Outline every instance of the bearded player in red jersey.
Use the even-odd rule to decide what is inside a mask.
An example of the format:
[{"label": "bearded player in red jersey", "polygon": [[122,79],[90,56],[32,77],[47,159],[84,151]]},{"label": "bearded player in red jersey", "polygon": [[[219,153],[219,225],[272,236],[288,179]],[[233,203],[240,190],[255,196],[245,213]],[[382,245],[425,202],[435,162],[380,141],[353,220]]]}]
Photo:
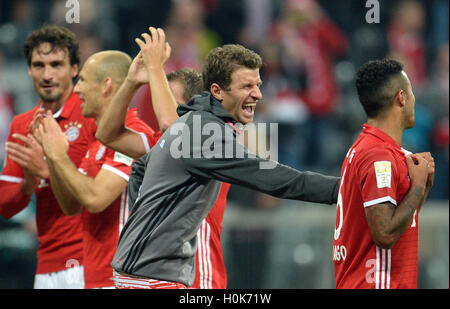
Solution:
[{"label": "bearded player in red jersey", "polygon": [[415,99],[410,82],[400,62],[385,59],[368,62],[359,69],[356,82],[359,99],[368,117],[361,134],[349,150],[342,167],[340,188],[338,198],[333,254],[336,288],[403,289],[417,288],[418,252],[418,214],[434,182],[434,161],[430,153],[412,154],[401,147],[403,131],[414,126],[414,111]]},{"label": "bearded player in red jersey", "polygon": [[29,67],[28,71],[36,91],[41,98],[37,107],[25,113],[16,116],[11,123],[6,147],[8,156],[0,177],[0,214],[7,219],[15,215],[28,205],[32,194],[36,193],[36,216],[39,245],[37,252],[37,267],[34,288],[84,288],[83,273],[81,220],[80,216],[68,217],[62,212],[52,191],[52,185],[49,180],[49,171],[41,148],[29,133],[28,129],[38,109],[50,110],[67,138],[69,145],[68,155],[73,163],[78,166],[86,152],[88,144],[95,139],[96,126],[94,120],[83,118],[78,95],[73,93],[73,79],[77,76],[80,59],[78,41],[74,34],[66,28],[52,25],[41,28],[31,33],[25,42],[24,51]]}]

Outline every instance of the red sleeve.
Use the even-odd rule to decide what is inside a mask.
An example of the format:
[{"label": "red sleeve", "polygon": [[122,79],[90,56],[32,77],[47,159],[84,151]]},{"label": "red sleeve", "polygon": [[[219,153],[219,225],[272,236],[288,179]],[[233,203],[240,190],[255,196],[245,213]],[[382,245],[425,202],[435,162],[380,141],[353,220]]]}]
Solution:
[{"label": "red sleeve", "polygon": [[[22,168],[8,157],[5,160],[5,164],[1,172],[0,179],[0,215],[6,219],[8,219],[16,214],[26,207],[30,201],[31,195],[27,196],[22,193],[20,184],[23,180],[23,172]],[[10,132],[6,141],[11,141],[22,144],[21,142],[12,138],[12,134],[16,132],[23,133],[15,127],[16,122],[13,120],[10,126]]]},{"label": "red sleeve", "polygon": [[128,127],[140,133],[146,146],[147,152],[156,144],[160,137],[161,137],[162,133],[161,131],[154,131],[144,123],[135,123],[132,125]]},{"label": "red sleeve", "polygon": [[[110,149],[108,149],[105,161],[102,168],[110,171],[125,179],[127,182],[129,179],[129,173],[130,173],[132,164],[134,161],[133,159],[118,152],[115,152]],[[134,121],[136,122],[127,123],[127,126],[135,131],[140,133],[148,150],[155,145],[160,135],[156,135],[154,131],[144,123],[140,121]]]},{"label": "red sleeve", "polygon": [[15,183],[3,181],[0,181],[0,214],[3,218],[8,219],[21,211],[27,206],[31,199],[31,195],[27,196],[22,193],[19,183]]},{"label": "red sleeve", "polygon": [[126,180],[128,182],[132,164],[135,161],[131,158],[118,152],[113,151],[108,148],[104,164],[103,162],[102,168],[110,171]]},{"label": "red sleeve", "polygon": [[[5,159],[4,167],[1,171],[0,180],[9,181],[4,179],[2,179],[9,175],[9,180],[13,182],[19,182],[23,181],[23,172],[22,167],[12,160],[7,156]],[[7,138],[6,142],[13,142],[18,144],[23,145],[24,143],[12,137],[13,133],[19,133],[23,135],[28,134],[22,129],[21,131],[18,121],[15,120],[18,118],[14,118],[10,125],[9,134]]]},{"label": "red sleeve", "polygon": [[364,160],[360,166],[358,175],[361,186],[361,190],[364,207],[368,207],[374,205],[387,202],[397,205],[399,201],[399,197],[397,195],[398,189],[397,191],[399,175],[395,157],[391,152],[385,149],[377,149],[369,152],[364,156]]}]

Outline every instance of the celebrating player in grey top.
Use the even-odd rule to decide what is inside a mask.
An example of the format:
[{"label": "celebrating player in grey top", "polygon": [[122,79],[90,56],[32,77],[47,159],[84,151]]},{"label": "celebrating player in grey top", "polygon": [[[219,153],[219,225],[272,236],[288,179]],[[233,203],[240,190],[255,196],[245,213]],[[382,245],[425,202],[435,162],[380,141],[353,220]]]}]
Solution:
[{"label": "celebrating player in grey top", "polygon": [[336,203],[339,183],[339,178],[308,172],[301,172],[273,161],[263,159],[249,152],[236,138],[239,133],[236,123],[247,124],[253,121],[254,109],[262,97],[260,90],[261,81],[259,71],[262,61],[258,54],[239,45],[227,45],[213,49],[204,63],[203,77],[205,90],[202,95],[194,96],[187,105],[180,105],[177,110],[180,117],[167,129],[147,157],[144,176],[137,200],[130,208],[129,217],[121,233],[116,253],[111,265],[119,274],[181,283],[189,287],[194,281],[195,254],[197,241],[196,236],[200,224],[214,204],[222,181],[243,186],[282,198],[329,204]]}]

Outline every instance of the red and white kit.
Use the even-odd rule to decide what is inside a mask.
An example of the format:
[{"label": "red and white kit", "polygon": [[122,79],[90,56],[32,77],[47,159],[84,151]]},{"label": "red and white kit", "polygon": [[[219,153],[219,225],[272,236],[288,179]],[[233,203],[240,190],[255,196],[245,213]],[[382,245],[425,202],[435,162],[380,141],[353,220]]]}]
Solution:
[{"label": "red and white kit", "polygon": [[[113,270],[110,264],[114,255],[117,245],[119,234],[128,216],[128,205],[127,201],[128,193],[127,187],[114,202],[103,211],[99,213],[90,213],[84,208],[82,214],[85,285],[87,289],[93,288],[114,287],[113,274]],[[88,151],[79,168],[79,171],[88,176],[95,177],[101,169],[105,169],[119,176],[128,181],[133,159],[112,150],[103,145],[100,141],[95,140],[90,146]],[[153,145],[155,136],[153,130],[137,117],[136,109],[132,109],[127,112],[126,126],[131,129],[140,133],[146,146],[150,150],[149,145]]]},{"label": "red and white kit", "polygon": [[[63,214],[54,196],[48,180],[42,179],[38,189],[36,189],[36,216],[39,245],[37,252],[37,274],[42,274],[58,272],[83,263],[82,250],[81,216],[74,216],[70,217]],[[68,155],[77,167],[86,153],[88,145],[95,139],[96,124],[92,119],[87,119],[82,116],[78,95],[72,93],[61,109],[54,116],[62,130],[66,134],[69,145]],[[16,214],[28,205],[31,197],[22,195],[19,184],[23,181],[23,170],[18,164],[8,158],[0,176],[0,212],[5,218],[9,218]],[[12,137],[15,132],[26,136],[29,132],[28,128],[36,110],[41,105],[41,101],[37,107],[25,113],[15,116],[10,125],[10,131],[7,141],[24,144]]]},{"label": "red and white kit", "polygon": [[[188,288],[194,289],[226,289],[227,285],[227,276],[223,258],[223,254],[221,244],[221,237],[223,217],[225,212],[227,195],[230,187],[228,183],[223,182],[216,202],[211,210],[203,221],[197,234],[198,244],[195,261],[195,279],[193,285]],[[114,272],[114,279],[116,288],[121,289],[184,289],[188,287],[178,282],[170,282],[153,279],[138,278]]]},{"label": "red and white kit", "polygon": [[197,235],[198,241],[198,246],[196,254],[196,271],[194,283],[190,288],[199,289],[226,289],[227,285],[227,276],[223,258],[223,254],[221,244],[221,237],[223,217],[225,212],[227,196],[230,186],[227,182],[222,184],[218,197],[215,204],[208,214],[206,218],[203,220]]},{"label": "red and white kit", "polygon": [[404,232],[391,249],[384,249],[377,246],[372,238],[365,215],[365,207],[370,207],[377,204],[389,202],[396,206],[400,204],[410,187],[410,182],[405,157],[406,151],[399,146],[390,136],[375,127],[364,124],[362,132],[350,149],[342,166],[340,189],[338,199],[333,251],[333,259],[335,271],[336,288],[399,289],[417,288],[418,246],[418,216],[417,212]]}]

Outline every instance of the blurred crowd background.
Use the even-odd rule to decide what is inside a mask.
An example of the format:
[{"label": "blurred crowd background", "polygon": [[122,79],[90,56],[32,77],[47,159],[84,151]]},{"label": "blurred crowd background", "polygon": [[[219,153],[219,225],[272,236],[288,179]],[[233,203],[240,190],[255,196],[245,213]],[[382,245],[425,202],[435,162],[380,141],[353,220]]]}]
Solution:
[{"label": "blurred crowd background", "polygon": [[[80,0],[80,23],[66,23],[67,0],[0,0],[0,143],[4,144],[12,117],[34,107],[39,99],[27,74],[27,67],[23,52],[23,43],[30,32],[46,23],[65,25],[76,33],[80,41],[82,63],[92,53],[106,49],[120,49],[134,57],[139,49],[133,40],[152,26],[164,28],[172,48],[172,56],[166,66],[167,73],[176,69],[188,67],[201,71],[203,59],[210,49],[222,44],[239,43],[258,52],[263,57],[264,65],[261,71],[263,100],[257,107],[255,122],[278,123],[278,161],[302,170],[312,170],[338,176],[343,159],[366,119],[357,97],[354,80],[358,67],[368,60],[392,56],[404,63],[416,97],[416,126],[404,133],[403,147],[413,152],[431,151],[436,163],[435,183],[428,199],[429,207],[423,207],[423,235],[420,246],[429,251],[421,251],[419,270],[419,288],[448,288],[449,108],[449,0],[380,0],[379,23],[368,23],[366,16],[370,8],[365,4],[375,1],[353,0],[141,0]],[[229,275],[229,287],[258,288],[332,288],[331,243],[335,209],[308,205],[283,201],[238,187],[232,187],[224,227],[224,252]],[[35,258],[34,213],[33,204],[11,221],[0,220],[0,288],[32,287]],[[133,102],[143,119],[156,128],[148,86],[142,86]],[[4,146],[0,150],[0,163],[5,159]]]}]

